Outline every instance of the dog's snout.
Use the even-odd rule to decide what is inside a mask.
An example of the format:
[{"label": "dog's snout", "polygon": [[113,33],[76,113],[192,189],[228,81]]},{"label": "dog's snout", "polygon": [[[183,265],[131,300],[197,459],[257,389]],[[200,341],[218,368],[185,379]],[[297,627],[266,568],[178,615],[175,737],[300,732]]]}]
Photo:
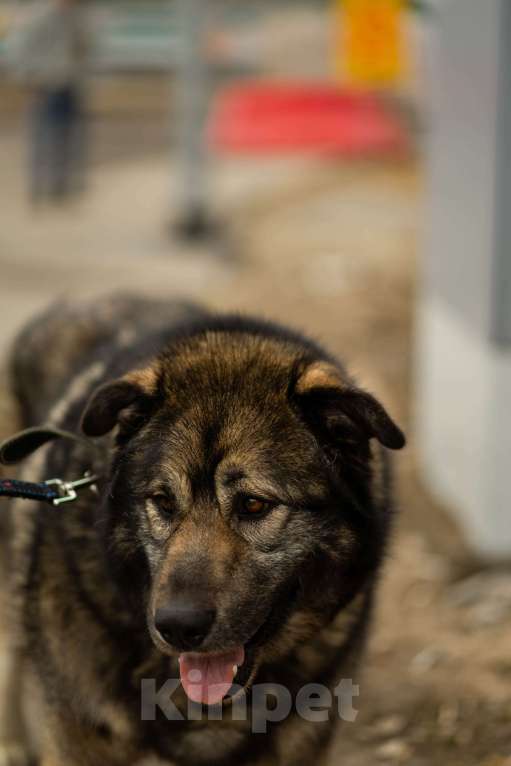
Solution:
[{"label": "dog's snout", "polygon": [[154,621],[156,628],[165,642],[182,651],[197,649],[203,642],[209,633],[215,619],[216,614],[215,609],[190,603],[177,602],[168,606],[163,607],[156,610]]}]

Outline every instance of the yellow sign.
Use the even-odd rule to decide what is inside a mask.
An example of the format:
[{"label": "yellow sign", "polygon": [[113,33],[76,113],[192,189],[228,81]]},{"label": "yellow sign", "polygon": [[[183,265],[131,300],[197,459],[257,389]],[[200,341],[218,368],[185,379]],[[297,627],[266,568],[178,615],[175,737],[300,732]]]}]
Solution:
[{"label": "yellow sign", "polygon": [[339,32],[337,43],[337,55],[338,67],[344,78],[357,85],[391,85],[403,77],[405,68],[404,18],[405,0],[336,0],[338,10]]}]

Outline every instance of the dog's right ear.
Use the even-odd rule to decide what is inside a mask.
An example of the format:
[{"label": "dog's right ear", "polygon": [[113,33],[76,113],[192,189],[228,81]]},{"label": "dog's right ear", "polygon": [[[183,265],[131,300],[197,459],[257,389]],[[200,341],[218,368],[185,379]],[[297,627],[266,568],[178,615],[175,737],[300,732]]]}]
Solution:
[{"label": "dog's right ear", "polygon": [[97,437],[105,435],[117,425],[125,430],[129,427],[133,428],[143,420],[151,410],[156,400],[158,385],[158,370],[155,366],[132,372],[121,378],[100,386],[93,394],[87,404],[82,416],[81,427],[84,434],[90,437]]}]

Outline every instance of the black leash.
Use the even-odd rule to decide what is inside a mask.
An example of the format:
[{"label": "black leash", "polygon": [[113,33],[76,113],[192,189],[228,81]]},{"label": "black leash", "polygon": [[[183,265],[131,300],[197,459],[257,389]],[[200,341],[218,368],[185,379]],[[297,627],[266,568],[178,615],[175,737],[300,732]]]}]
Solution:
[{"label": "black leash", "polygon": [[[76,499],[80,490],[87,488],[97,491],[96,484],[100,476],[86,471],[85,476],[73,481],[65,481],[59,478],[37,483],[8,479],[0,479],[0,497],[19,498],[46,502],[54,506],[58,506]],[[95,451],[97,446],[90,441],[74,434],[51,426],[41,426],[27,429],[16,434],[0,444],[0,465],[12,465],[20,462],[48,442],[60,439],[65,439],[80,443]]]}]

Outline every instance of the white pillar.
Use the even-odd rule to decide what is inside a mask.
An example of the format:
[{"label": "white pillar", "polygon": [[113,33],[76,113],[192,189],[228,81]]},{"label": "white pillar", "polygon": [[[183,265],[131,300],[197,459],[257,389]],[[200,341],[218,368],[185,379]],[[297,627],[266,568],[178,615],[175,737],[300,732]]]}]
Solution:
[{"label": "white pillar", "polygon": [[430,53],[430,85],[431,107],[428,147],[427,225],[420,283],[417,329],[416,410],[418,443],[423,469],[434,491],[457,512],[474,550],[489,557],[511,556],[511,3],[507,0],[444,0],[436,6],[433,49]]}]

